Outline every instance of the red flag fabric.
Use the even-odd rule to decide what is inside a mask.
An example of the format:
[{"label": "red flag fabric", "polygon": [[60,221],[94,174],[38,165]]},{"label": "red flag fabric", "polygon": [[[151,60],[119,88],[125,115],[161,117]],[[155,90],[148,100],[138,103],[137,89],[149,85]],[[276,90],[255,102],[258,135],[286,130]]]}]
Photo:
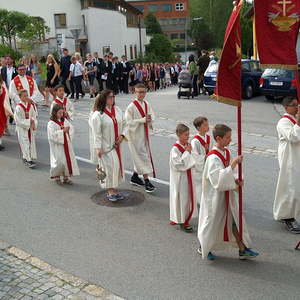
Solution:
[{"label": "red flag fabric", "polygon": [[260,61],[263,68],[280,68],[284,69],[297,70],[297,57],[296,48],[300,25],[300,0],[254,0],[255,22],[258,50]]},{"label": "red flag fabric", "polygon": [[226,29],[223,48],[220,60],[219,65],[216,88],[214,97],[217,101],[231,105],[237,106],[241,106],[241,60],[242,56],[241,45],[241,36],[240,17],[240,13],[243,1],[241,0],[239,1],[235,1],[233,11],[231,15]]}]

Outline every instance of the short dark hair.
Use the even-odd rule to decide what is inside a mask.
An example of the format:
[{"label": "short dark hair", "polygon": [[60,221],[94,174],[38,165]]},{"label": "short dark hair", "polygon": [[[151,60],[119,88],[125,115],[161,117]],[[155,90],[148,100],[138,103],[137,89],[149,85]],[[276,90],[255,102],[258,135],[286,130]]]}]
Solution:
[{"label": "short dark hair", "polygon": [[107,98],[111,92],[113,95],[113,91],[111,90],[106,89],[102,91],[101,91],[97,96],[94,103],[93,111],[98,111],[102,113],[103,113],[106,106]]},{"label": "short dark hair", "polygon": [[55,93],[59,88],[64,88],[64,86],[65,85],[59,84],[55,86],[54,89]]},{"label": "short dark hair", "polygon": [[63,51],[68,51],[68,49],[67,48],[63,48]]},{"label": "short dark hair", "polygon": [[55,121],[53,122],[57,121],[57,112],[62,109],[62,110],[64,109],[62,105],[58,104],[54,104],[52,108],[50,116],[50,120]]},{"label": "short dark hair", "polygon": [[194,125],[196,129],[202,125],[205,121],[207,121],[209,120],[205,117],[204,117],[198,116],[200,117],[195,118],[193,122],[193,126]]},{"label": "short dark hair", "polygon": [[297,100],[297,99],[296,97],[288,96],[287,96],[283,99],[282,104],[284,107],[285,107],[289,105],[289,104],[295,100]]},{"label": "short dark hair", "polygon": [[179,135],[187,131],[189,131],[189,127],[184,124],[178,124],[176,127],[176,134]]},{"label": "short dark hair", "polygon": [[134,88],[135,89],[142,88],[146,89],[146,87],[143,83],[139,83],[135,85]]},{"label": "short dark hair", "polygon": [[3,57],[5,58],[9,57],[9,58],[13,59],[12,55],[8,54],[7,54]]},{"label": "short dark hair", "polygon": [[223,138],[226,134],[227,132],[231,132],[232,130],[231,128],[224,124],[219,124],[215,125],[215,126],[213,130],[213,136],[216,141],[216,138],[219,137]]},{"label": "short dark hair", "polygon": [[17,69],[21,67],[27,67],[23,64],[19,64],[17,67]]}]

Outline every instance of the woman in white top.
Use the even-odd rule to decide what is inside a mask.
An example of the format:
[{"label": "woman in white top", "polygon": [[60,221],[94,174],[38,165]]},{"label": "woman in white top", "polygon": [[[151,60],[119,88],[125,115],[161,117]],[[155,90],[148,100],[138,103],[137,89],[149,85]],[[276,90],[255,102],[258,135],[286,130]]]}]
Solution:
[{"label": "woman in white top", "polygon": [[125,137],[125,123],[123,113],[121,109],[115,105],[115,96],[111,90],[103,90],[96,98],[94,106],[94,112],[90,115],[91,139],[90,144],[92,152],[94,151],[94,157],[97,157],[98,161],[98,167],[103,169],[106,175],[106,178],[100,182],[101,187],[107,189],[107,198],[111,201],[117,201],[123,199],[123,194],[117,193],[116,189],[124,180],[124,173],[121,150],[120,144],[121,144]]}]

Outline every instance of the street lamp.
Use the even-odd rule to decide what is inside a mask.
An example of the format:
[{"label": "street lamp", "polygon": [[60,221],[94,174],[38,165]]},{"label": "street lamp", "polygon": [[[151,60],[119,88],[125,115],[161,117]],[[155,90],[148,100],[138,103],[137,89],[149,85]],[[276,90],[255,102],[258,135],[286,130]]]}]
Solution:
[{"label": "street lamp", "polygon": [[[185,62],[187,62],[187,39],[188,21],[186,20],[188,20],[186,17],[185,26]],[[203,19],[203,17],[196,17],[191,20],[193,21],[199,21]]]}]

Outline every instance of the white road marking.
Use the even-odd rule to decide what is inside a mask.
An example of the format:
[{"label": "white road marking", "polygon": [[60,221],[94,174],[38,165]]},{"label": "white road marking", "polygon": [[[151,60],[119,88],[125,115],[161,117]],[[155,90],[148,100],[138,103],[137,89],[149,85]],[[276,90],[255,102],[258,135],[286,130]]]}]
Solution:
[{"label": "white road marking", "polygon": [[[150,181],[156,182],[160,184],[166,185],[168,186],[170,185],[168,181],[163,180],[156,178],[148,177],[152,180]],[[78,156],[76,156],[76,159],[83,162],[94,165],[94,164],[91,160]],[[126,170],[124,170],[125,174],[131,175],[132,173],[132,171]]]}]

